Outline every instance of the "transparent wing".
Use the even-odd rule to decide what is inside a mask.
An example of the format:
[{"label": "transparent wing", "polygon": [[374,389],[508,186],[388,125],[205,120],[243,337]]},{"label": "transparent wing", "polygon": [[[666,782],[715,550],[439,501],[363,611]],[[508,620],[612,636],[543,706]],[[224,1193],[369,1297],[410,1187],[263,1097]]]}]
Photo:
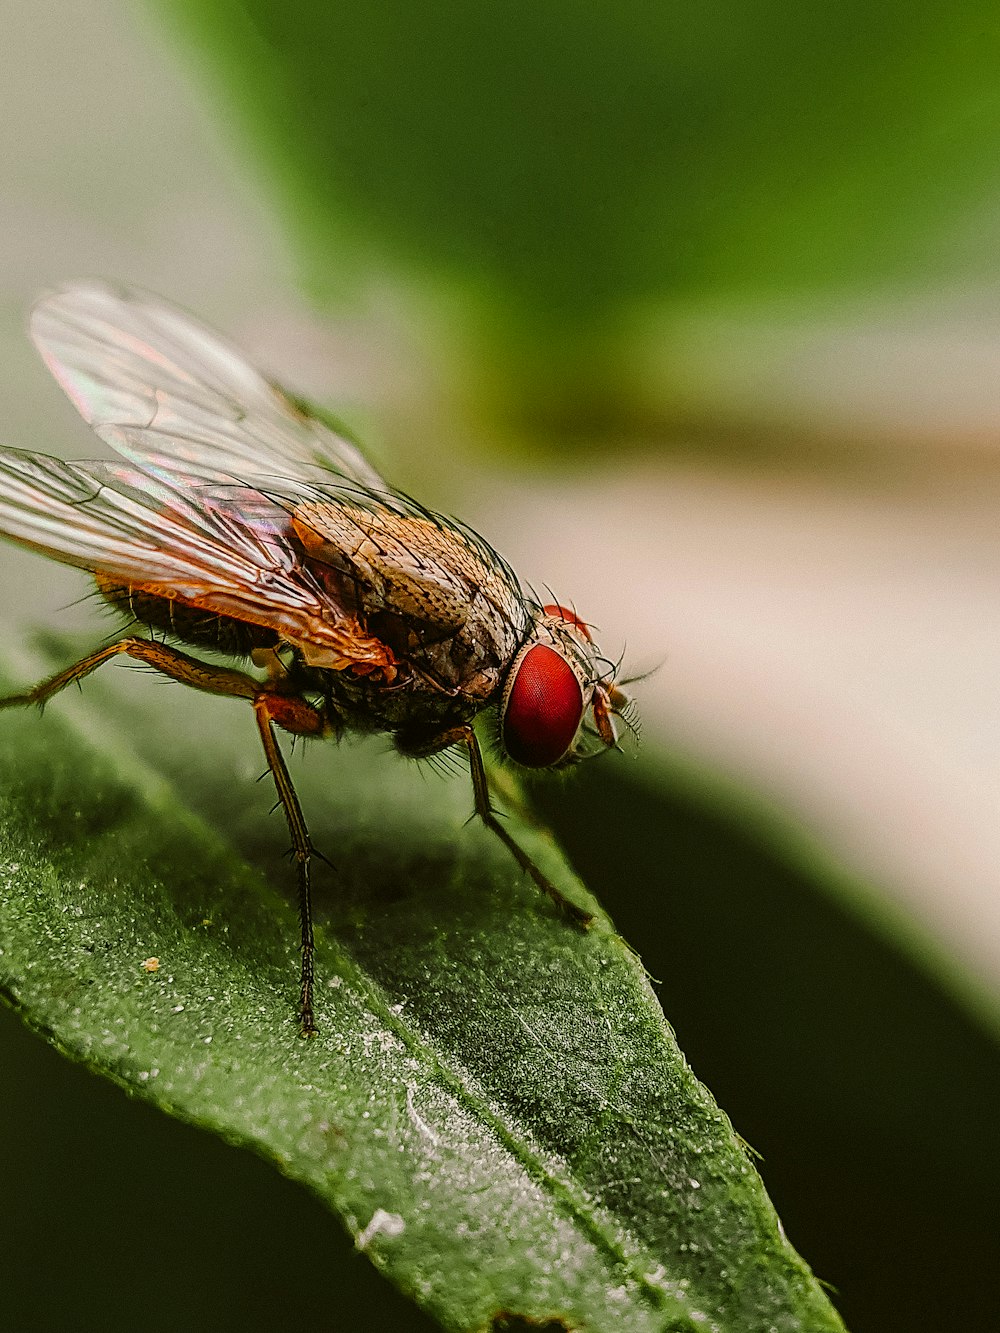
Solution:
[{"label": "transparent wing", "polygon": [[352,442],[300,408],[285,392],[261,376],[240,354],[190,316],[141,291],[92,283],[69,286],[42,299],[32,312],[31,333],[44,361],[83,417],[106,442],[142,470],[174,483],[259,482],[277,477],[312,485],[332,482],[331,474],[349,485],[380,491],[389,488]]},{"label": "transparent wing", "polygon": [[96,462],[67,463],[40,454],[0,449],[0,534],[63,562],[193,606],[271,628],[289,640],[329,650],[325,666],[383,665],[385,648],[362,633],[357,622],[302,566],[288,539],[290,519],[284,508],[254,489],[227,487],[231,500],[212,493],[211,488],[182,490],[126,466]]},{"label": "transparent wing", "polygon": [[[335,643],[348,664],[370,663],[389,650],[363,634],[359,623],[384,612],[399,622],[399,642],[468,639],[461,651],[506,661],[526,625],[527,612],[514,572],[475,534],[389,488],[353,443],[310,414],[195,319],[144,293],[92,283],[72,286],[40,300],[32,315],[31,334],[51,371],[87,422],[129,465],[63,464],[36,454],[0,453],[0,531],[58,559],[240,619],[272,626],[294,642],[325,648]],[[311,666],[341,665],[336,652],[306,654]]]}]

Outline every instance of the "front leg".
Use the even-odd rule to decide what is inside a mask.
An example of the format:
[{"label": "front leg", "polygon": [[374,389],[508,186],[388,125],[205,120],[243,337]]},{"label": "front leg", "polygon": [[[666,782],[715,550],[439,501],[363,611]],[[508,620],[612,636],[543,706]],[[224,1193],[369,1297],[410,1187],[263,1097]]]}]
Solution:
[{"label": "front leg", "polygon": [[497,817],[490,800],[489,785],[481,748],[474,730],[470,725],[464,725],[453,729],[438,738],[438,749],[453,744],[463,744],[468,751],[474,795],[475,812],[483,822],[506,846],[522,869],[529,874],[534,882],[574,924],[585,928],[593,922],[593,915],[573,903],[555,886],[505,828]]}]

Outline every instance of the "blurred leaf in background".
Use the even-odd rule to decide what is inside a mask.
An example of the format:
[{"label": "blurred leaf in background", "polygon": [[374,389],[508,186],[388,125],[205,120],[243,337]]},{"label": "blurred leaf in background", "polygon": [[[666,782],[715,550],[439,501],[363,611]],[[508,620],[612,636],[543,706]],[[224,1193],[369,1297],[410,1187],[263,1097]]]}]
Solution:
[{"label": "blurred leaf in background", "polygon": [[825,6],[758,0],[753,5],[519,0],[501,6],[430,0],[404,5],[278,4],[271,0],[158,0],[227,87],[246,129],[283,188],[287,219],[301,242],[307,284],[320,293],[343,291],[347,267],[370,277],[391,262],[435,292],[461,292],[474,309],[463,331],[477,337],[486,365],[470,357],[470,369],[499,376],[506,405],[583,422],[591,411],[604,423],[631,407],[621,375],[633,310],[658,302],[867,290],[874,284],[923,284],[927,277],[984,277],[1000,237],[997,168],[1000,152],[999,36],[994,8],[982,0]]},{"label": "blurred leaf in background", "polygon": [[[593,890],[614,901],[624,937],[644,939],[644,957],[687,1057],[734,1114],[739,1130],[762,1155],[761,1171],[789,1234],[834,1287],[833,1301],[853,1333],[932,1333],[951,1326],[990,1327],[992,1320],[989,1272],[996,1245],[995,1197],[1000,1179],[1000,1145],[992,1130],[1000,1087],[996,1024],[984,1025],[940,986],[920,950],[905,947],[906,933],[882,916],[871,886],[853,884],[750,796],[701,777],[685,764],[663,759],[640,775],[596,769],[581,774],[569,802],[539,789],[540,805]],[[597,839],[592,831],[606,822],[614,833]]]}]

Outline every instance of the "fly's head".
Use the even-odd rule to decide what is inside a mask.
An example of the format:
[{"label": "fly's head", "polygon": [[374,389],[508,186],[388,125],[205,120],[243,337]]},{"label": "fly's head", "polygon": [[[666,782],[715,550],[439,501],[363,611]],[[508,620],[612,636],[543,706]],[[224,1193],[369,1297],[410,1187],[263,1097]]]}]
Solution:
[{"label": "fly's head", "polygon": [[504,753],[516,763],[529,768],[562,768],[618,745],[619,720],[634,731],[632,699],[614,684],[615,666],[600,654],[587,626],[574,612],[553,603],[536,609],[531,633],[513,660],[505,680],[499,709],[500,739]]}]

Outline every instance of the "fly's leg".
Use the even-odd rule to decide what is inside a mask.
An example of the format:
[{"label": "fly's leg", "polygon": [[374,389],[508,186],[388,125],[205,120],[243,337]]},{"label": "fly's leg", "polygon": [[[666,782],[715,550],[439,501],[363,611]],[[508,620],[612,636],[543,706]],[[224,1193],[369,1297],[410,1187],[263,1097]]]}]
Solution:
[{"label": "fly's leg", "polygon": [[504,843],[522,869],[528,873],[538,888],[548,896],[566,916],[576,924],[586,928],[592,921],[594,916],[568,900],[538,867],[497,818],[490,801],[488,779],[478,739],[472,727],[457,728],[453,740],[462,742],[468,750],[473,787],[476,813],[487,827]]},{"label": "fly's leg", "polygon": [[152,667],[171,678],[198,689],[217,694],[251,698],[261,689],[259,682],[239,671],[208,665],[169,646],[139,637],[126,637],[85,657],[72,666],[44,680],[28,691],[0,699],[0,708],[37,704],[42,705],[70,684],[81,681],[103,664],[123,654]]},{"label": "fly's leg", "polygon": [[300,1004],[302,1030],[305,1035],[315,1034],[313,1003],[314,969],[314,943],[311,908],[310,860],[313,850],[300,806],[272,727],[275,723],[295,735],[322,736],[331,730],[323,714],[299,697],[277,693],[272,686],[236,670],[209,665],[167,645],[137,637],[127,637],[93,653],[27,691],[0,699],[0,708],[45,703],[66,686],[82,680],[106,662],[122,654],[151,667],[173,679],[206,692],[252,700],[265,753],[290,830],[298,875],[302,958]]},{"label": "fly's leg", "polygon": [[487,770],[487,780],[491,797],[499,802],[504,810],[514,813],[523,822],[539,828],[543,826],[539,816],[531,808],[524,795],[522,788],[509,768],[495,767]]},{"label": "fly's leg", "polygon": [[295,735],[322,736],[327,728],[325,719],[319,711],[301,699],[261,691],[254,698],[253,706],[266,758],[289,829],[297,869],[301,938],[300,1018],[302,1034],[308,1037],[315,1035],[313,994],[314,986],[314,939],[311,902],[311,861],[314,851],[302,810],[274,731],[274,723]]}]

